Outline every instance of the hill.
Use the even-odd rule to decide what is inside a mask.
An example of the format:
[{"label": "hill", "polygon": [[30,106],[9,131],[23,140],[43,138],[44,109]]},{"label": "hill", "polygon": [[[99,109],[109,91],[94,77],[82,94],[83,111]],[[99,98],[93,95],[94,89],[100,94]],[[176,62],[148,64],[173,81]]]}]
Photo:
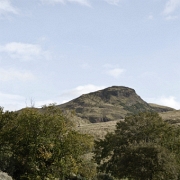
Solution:
[{"label": "hill", "polygon": [[148,104],[157,112],[166,112],[173,111],[176,110],[170,107],[159,105],[151,103]]},{"label": "hill", "polygon": [[[107,132],[111,132],[115,130],[115,125],[119,120],[123,120],[126,115],[143,111],[153,111],[158,112],[163,119],[164,120],[174,124],[180,124],[180,109],[179,111],[172,108],[160,105],[145,102],[141,97],[137,95],[134,89],[122,86],[113,86],[108,88],[87,94],[85,94],[75,99],[63,104],[56,106],[63,110],[69,117],[72,117],[70,112],[74,111],[73,121],[75,122],[77,130],[83,133],[88,133],[92,135],[96,138],[103,138]],[[44,111],[40,107],[39,111]]]},{"label": "hill", "polygon": [[173,110],[175,111],[162,112],[158,114],[162,117],[163,121],[164,120],[172,124],[178,124],[179,126],[180,122],[180,110]]},{"label": "hill", "polygon": [[57,106],[63,110],[67,110],[74,111],[76,115],[76,120],[80,123],[78,124],[89,123],[97,123],[102,122],[115,121],[123,119],[128,114],[136,113],[142,111],[147,111],[166,112],[174,109],[166,107],[152,104],[149,104],[142,99],[141,97],[136,94],[135,90],[127,87],[121,86],[113,86],[108,88],[87,94],[85,94],[79,97],[64,104],[60,105]]}]

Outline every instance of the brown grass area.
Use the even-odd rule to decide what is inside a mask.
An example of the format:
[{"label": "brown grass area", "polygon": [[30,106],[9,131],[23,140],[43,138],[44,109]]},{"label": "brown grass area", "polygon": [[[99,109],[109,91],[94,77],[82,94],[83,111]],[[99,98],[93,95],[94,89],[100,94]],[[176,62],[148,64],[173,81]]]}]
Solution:
[{"label": "brown grass area", "polygon": [[[96,123],[83,123],[79,121],[79,125],[77,124],[76,130],[77,130],[82,133],[93,135],[95,139],[102,138],[104,138],[108,131],[109,132],[113,132],[115,130],[116,126],[116,124],[119,120],[115,121],[112,121]],[[162,118],[164,120],[168,122],[173,124],[177,124],[180,125],[180,110],[173,110],[175,111],[171,111],[159,113],[159,114]],[[122,118],[121,120],[123,120]]]},{"label": "brown grass area", "polygon": [[173,124],[180,124],[180,110],[173,110],[175,111],[171,111],[160,113],[159,114],[163,119],[164,120],[169,122]]},{"label": "brown grass area", "polygon": [[119,121],[110,121],[108,122],[95,123],[80,125],[80,126],[76,128],[79,132],[87,134],[89,134],[93,135],[95,139],[100,138],[104,138],[104,137],[107,133],[108,132],[113,132],[115,130],[116,124]]}]

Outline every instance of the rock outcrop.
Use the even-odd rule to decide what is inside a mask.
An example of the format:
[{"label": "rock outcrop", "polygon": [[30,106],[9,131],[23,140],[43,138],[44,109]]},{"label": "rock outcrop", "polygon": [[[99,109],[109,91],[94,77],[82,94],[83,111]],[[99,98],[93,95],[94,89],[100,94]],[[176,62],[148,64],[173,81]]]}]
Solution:
[{"label": "rock outcrop", "polygon": [[12,180],[12,179],[7,173],[0,171],[0,180]]}]

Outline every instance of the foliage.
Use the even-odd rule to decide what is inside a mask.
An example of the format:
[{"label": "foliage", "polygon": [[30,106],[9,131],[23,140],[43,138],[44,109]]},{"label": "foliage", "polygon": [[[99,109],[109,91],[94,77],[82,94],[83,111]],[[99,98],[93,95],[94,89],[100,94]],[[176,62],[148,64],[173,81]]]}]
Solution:
[{"label": "foliage", "polygon": [[89,160],[84,157],[83,158],[84,160],[79,168],[79,176],[89,179],[93,179],[96,175],[96,167],[95,163],[91,160]]},{"label": "foliage", "polygon": [[93,145],[93,139],[91,136],[79,133],[73,129],[72,122],[58,109],[53,105],[49,106],[44,106],[41,113],[38,109],[32,108],[27,108],[23,110],[18,113],[9,111],[3,112],[3,109],[1,107],[0,116],[0,169],[6,172],[11,175],[15,179],[45,179],[47,178],[52,179],[60,177],[63,179],[70,177],[73,174],[77,174],[83,162],[82,155],[90,151]]},{"label": "foliage", "polygon": [[111,175],[102,173],[99,173],[97,176],[97,180],[115,180]]},{"label": "foliage", "polygon": [[120,178],[125,178],[137,180],[157,180],[170,179],[174,180],[177,179],[180,173],[179,168],[180,164],[179,162],[180,156],[179,152],[180,142],[180,133],[179,128],[171,125],[163,121],[161,117],[157,114],[152,112],[142,112],[137,114],[126,117],[124,121],[117,122],[115,133],[109,133],[106,135],[104,140],[99,140],[95,141],[95,148],[94,152],[95,154],[94,158],[98,165],[99,172],[109,173],[115,177]]}]

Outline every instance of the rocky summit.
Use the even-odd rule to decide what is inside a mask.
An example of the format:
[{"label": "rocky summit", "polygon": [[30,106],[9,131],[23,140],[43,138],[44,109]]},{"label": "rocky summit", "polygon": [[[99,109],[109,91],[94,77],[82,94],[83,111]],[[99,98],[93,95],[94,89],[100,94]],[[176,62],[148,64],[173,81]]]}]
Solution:
[{"label": "rocky summit", "polygon": [[71,101],[61,105],[58,105],[61,109],[66,110],[74,111],[79,121],[89,123],[104,122],[118,120],[123,119],[126,115],[143,111],[156,111],[158,112],[174,110],[172,108],[168,108],[157,106],[151,105],[144,101],[141,97],[136,94],[135,90],[127,87],[121,86],[113,86],[108,88],[87,94],[85,94]]}]

